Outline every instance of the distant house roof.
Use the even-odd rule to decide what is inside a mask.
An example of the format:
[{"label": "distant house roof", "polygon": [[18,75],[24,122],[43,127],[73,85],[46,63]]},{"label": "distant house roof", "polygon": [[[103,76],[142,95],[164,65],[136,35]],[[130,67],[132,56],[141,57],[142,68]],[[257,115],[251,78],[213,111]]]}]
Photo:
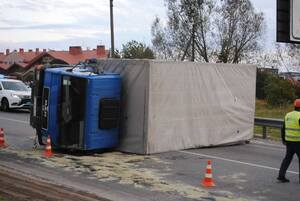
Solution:
[{"label": "distant house roof", "polygon": [[33,59],[25,68],[30,67],[36,63],[39,60],[44,57],[50,56],[51,57],[57,60],[60,60],[68,64],[76,64],[80,62],[80,61],[84,61],[88,59],[96,58],[98,59],[103,58],[107,58],[109,54],[109,50],[105,50],[105,46],[97,46],[97,49],[89,50],[82,50],[80,46],[71,46],[70,48],[69,46],[69,51],[56,51],[52,50],[47,52],[44,52]]},{"label": "distant house roof", "polygon": [[72,54],[68,51],[52,51],[48,52],[48,54],[57,59],[62,60],[69,64],[76,64],[81,61],[85,61],[86,59],[97,58],[107,58],[108,56],[108,51],[106,51],[101,54],[97,54],[97,50],[92,50],[88,51],[82,51],[82,53],[80,54]]},{"label": "distant house roof", "polygon": [[[15,65],[17,65],[23,68],[26,68],[27,64],[28,63],[15,63]],[[13,65],[13,64],[12,63],[12,65]]]},{"label": "distant house roof", "polygon": [[8,71],[14,71],[16,69],[22,69],[22,70],[26,68],[27,64],[28,63],[12,63],[14,64],[9,64],[9,66],[7,70]]},{"label": "distant house roof", "polygon": [[80,62],[80,61],[84,61],[88,59],[95,58],[99,59],[102,58],[107,58],[109,54],[109,50],[105,50],[105,46],[101,45],[95,49],[91,50],[84,50],[79,46],[71,46],[68,51],[53,51],[55,50],[45,51],[47,50],[40,51],[37,47],[35,51],[30,50],[26,52],[21,48],[17,51],[10,52],[9,50],[6,51],[6,55],[0,53],[0,69],[7,70],[13,66],[18,66],[22,68],[30,68],[36,64],[36,62],[45,57],[49,56],[56,60],[60,60],[64,63],[71,64],[76,64]]},{"label": "distant house roof", "polygon": [[0,68],[4,70],[6,70],[12,65],[10,64],[0,63]]},{"label": "distant house roof", "polygon": [[23,54],[19,54],[19,55],[23,60],[24,61],[20,63],[28,63],[37,56],[41,54],[40,52],[36,53],[37,52],[27,52]]},{"label": "distant house roof", "polygon": [[107,50],[105,50],[105,46],[97,46],[97,49],[89,50],[82,50],[80,46],[73,46],[69,48],[69,51],[49,51],[48,54],[54,58],[57,59],[64,61],[69,64],[76,64],[81,61],[85,61],[86,59],[97,58],[107,58],[109,53],[109,51]]},{"label": "distant house roof", "polygon": [[8,64],[19,63],[29,63],[32,59],[41,54],[38,49],[34,52],[31,50],[30,50],[27,52],[24,51],[24,49],[20,48],[19,51],[14,51],[4,56],[6,57],[3,60],[3,62]]},{"label": "distant house roof", "polygon": [[2,63],[6,56],[6,55],[3,54],[5,53],[0,53],[0,63]]}]

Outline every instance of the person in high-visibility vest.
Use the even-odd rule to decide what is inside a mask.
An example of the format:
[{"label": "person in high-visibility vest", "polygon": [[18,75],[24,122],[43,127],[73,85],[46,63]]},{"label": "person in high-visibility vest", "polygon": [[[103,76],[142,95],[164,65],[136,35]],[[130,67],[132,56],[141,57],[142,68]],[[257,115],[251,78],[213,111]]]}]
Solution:
[{"label": "person in high-visibility vest", "polygon": [[[281,132],[282,136],[282,141],[286,146],[286,153],[285,157],[282,162],[277,180],[284,183],[289,182],[289,180],[285,177],[286,173],[286,172],[292,160],[295,153],[297,155],[299,163],[299,169],[300,167],[300,99],[295,99],[294,104],[295,110],[291,112],[287,113],[284,119],[284,124]],[[300,173],[299,175],[299,183],[300,181]]]}]

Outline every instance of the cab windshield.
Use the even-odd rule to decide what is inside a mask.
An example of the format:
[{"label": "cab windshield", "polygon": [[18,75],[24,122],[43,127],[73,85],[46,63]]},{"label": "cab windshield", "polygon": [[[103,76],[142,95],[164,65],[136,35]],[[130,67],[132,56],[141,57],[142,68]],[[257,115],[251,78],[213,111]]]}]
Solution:
[{"label": "cab windshield", "polygon": [[30,90],[24,83],[20,82],[3,81],[2,81],[3,88],[6,90],[22,91],[30,91]]}]

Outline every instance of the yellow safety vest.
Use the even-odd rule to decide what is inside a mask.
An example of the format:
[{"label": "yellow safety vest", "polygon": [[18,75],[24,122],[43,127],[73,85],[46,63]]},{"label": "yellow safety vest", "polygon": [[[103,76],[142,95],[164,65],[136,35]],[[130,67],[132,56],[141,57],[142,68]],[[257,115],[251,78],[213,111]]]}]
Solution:
[{"label": "yellow safety vest", "polygon": [[291,111],[293,112],[289,112],[285,117],[285,140],[287,141],[296,142],[300,142],[300,125],[299,127],[300,112],[298,111]]}]

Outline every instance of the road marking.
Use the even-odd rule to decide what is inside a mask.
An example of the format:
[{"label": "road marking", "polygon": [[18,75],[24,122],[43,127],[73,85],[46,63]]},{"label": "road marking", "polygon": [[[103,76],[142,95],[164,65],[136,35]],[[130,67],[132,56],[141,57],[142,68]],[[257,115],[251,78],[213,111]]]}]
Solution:
[{"label": "road marking", "polygon": [[[203,154],[187,151],[177,151],[181,153],[189,154],[197,156],[204,156],[204,157],[216,159],[225,161],[230,162],[246,165],[254,167],[262,168],[266,169],[279,171],[279,169],[277,168],[267,166],[251,163],[244,162],[236,160],[229,159],[215,156]],[[293,174],[297,174],[298,176],[298,172],[292,171],[288,171],[286,172]]]},{"label": "road marking", "polygon": [[249,144],[249,146],[254,147],[258,147],[264,149],[272,150],[281,151],[285,151],[284,147],[279,147],[281,148],[277,147],[278,148],[274,147],[267,147],[262,145],[256,144],[257,145],[253,144]]},{"label": "road marking", "polygon": [[286,147],[282,145],[270,144],[272,143],[263,142],[255,140],[251,140],[250,142],[252,142],[249,144],[254,143],[252,144],[266,145],[279,148],[284,148]]},{"label": "road marking", "polygon": [[29,122],[25,121],[17,120],[13,119],[5,118],[0,117],[0,120],[4,120],[16,122],[18,123],[29,124]]}]

